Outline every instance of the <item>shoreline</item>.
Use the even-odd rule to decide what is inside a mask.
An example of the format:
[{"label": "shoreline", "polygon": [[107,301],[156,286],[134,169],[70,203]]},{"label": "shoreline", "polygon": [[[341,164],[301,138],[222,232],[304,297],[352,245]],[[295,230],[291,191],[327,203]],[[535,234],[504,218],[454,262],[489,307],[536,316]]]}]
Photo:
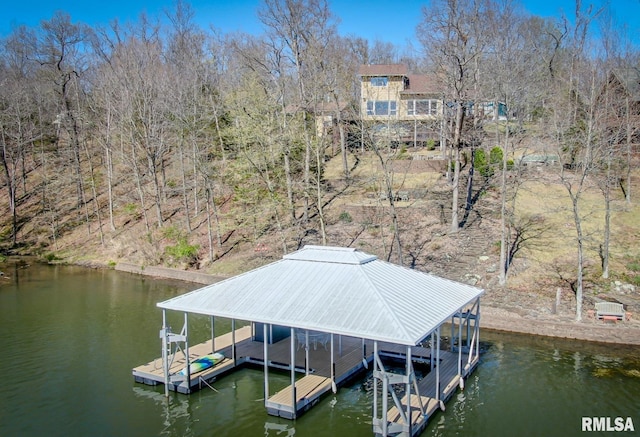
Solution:
[{"label": "shoreline", "polygon": [[483,305],[481,300],[481,329],[522,334],[591,342],[595,343],[640,346],[640,328],[637,323],[629,322],[607,323],[593,319],[588,319],[578,322],[572,320],[547,318],[543,319],[526,318],[499,308]]},{"label": "shoreline", "polygon": [[[610,344],[640,346],[640,326],[633,322],[623,322],[612,324],[597,321],[593,319],[588,319],[581,322],[576,322],[572,320],[547,318],[543,319],[528,318],[501,308],[482,304],[481,297],[481,328],[487,330],[556,338],[571,339],[590,342]],[[209,285],[226,279],[226,277],[212,275],[204,273],[156,266],[141,266],[130,263],[119,263],[115,265],[114,270],[164,279],[172,279],[204,285]]]}]

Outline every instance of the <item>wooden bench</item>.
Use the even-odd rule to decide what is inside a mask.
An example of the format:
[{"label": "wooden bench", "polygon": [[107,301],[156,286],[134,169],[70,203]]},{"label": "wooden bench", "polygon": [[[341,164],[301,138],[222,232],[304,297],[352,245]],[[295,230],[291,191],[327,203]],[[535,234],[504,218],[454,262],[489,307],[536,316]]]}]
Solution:
[{"label": "wooden bench", "polygon": [[397,200],[402,201],[408,201],[409,199],[409,192],[407,191],[399,191],[397,194]]},{"label": "wooden bench", "polygon": [[596,318],[605,321],[612,321],[617,322],[617,320],[625,320],[626,313],[624,309],[623,304],[619,303],[611,302],[599,302],[595,304],[596,314]]}]

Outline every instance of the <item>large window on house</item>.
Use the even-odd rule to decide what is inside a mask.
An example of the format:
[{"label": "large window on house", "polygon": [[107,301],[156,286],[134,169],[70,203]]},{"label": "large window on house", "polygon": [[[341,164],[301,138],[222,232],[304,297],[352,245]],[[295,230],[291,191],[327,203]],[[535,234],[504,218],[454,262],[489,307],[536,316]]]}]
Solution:
[{"label": "large window on house", "polygon": [[437,115],[437,110],[438,100],[432,99],[418,99],[414,100],[407,100],[407,115]]},{"label": "large window on house", "polygon": [[387,86],[388,84],[388,77],[372,77],[370,81],[371,85],[372,86],[376,87],[380,87]]},{"label": "large window on house", "polygon": [[387,101],[380,101],[382,100],[375,101],[371,100],[367,102],[367,115],[374,116],[395,116],[397,113],[397,103],[395,100]]}]

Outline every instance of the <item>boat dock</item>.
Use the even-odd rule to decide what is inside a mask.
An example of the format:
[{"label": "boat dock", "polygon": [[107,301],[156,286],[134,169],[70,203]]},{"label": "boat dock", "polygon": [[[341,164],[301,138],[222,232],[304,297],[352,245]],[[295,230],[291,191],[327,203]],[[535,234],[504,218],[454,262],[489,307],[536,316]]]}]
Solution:
[{"label": "boat dock", "polygon": [[[186,394],[199,390],[205,385],[217,377],[232,370],[244,361],[236,359],[235,365],[233,360],[232,347],[234,339],[237,345],[251,340],[252,332],[251,326],[246,326],[235,330],[235,339],[231,332],[222,335],[215,338],[215,342],[210,340],[189,347],[189,361],[191,362],[200,357],[215,352],[221,352],[226,356],[224,360],[213,367],[191,374],[189,378],[178,373],[187,366],[184,353],[174,353],[170,359],[169,374],[170,383],[168,387],[170,390]],[[160,357],[148,363],[133,368],[132,372],[135,382],[153,386],[166,383],[163,367],[163,359]],[[214,342],[216,351],[213,346]]]},{"label": "boat dock", "polygon": [[[374,359],[374,341],[342,337],[334,344],[333,381],[329,345],[310,345],[298,344],[295,349],[295,392],[292,384],[270,395],[264,402],[268,414],[290,419],[298,417],[318,403],[322,397],[372,367]],[[204,355],[219,351],[225,355],[225,359],[211,368],[191,374],[189,378],[178,374],[186,365],[184,355],[178,351],[171,361],[169,390],[187,394],[208,386],[215,379],[246,365],[264,366],[264,343],[253,339],[251,326],[245,326],[215,338],[188,348],[190,362]],[[440,372],[438,381],[436,369],[438,365],[429,347],[411,347],[411,361],[426,366],[431,365],[431,370],[417,383],[419,395],[410,396],[411,408],[411,425],[412,435],[416,435],[423,430],[430,416],[441,408],[441,401],[446,402],[459,386],[458,362],[467,363],[468,354],[439,351]],[[291,372],[290,357],[292,343],[289,337],[268,345],[268,368]],[[164,384],[165,378],[161,357],[137,367],[132,370],[134,381],[149,385]],[[393,343],[377,342],[378,354],[381,359],[406,360],[405,347]],[[406,415],[407,395],[399,401],[403,406],[402,413],[394,404],[387,410],[388,432],[392,434],[395,425],[402,428]],[[476,367],[478,360],[476,355],[467,367],[462,369],[462,377],[466,378]],[[440,385],[440,395],[435,395],[436,382]],[[293,408],[294,395],[296,400]]]},{"label": "boat dock", "polygon": [[[353,248],[308,245],[269,264],[156,304],[162,311],[162,358],[133,369],[134,380],[149,384],[164,384],[166,397],[171,390],[187,394],[208,385],[212,380],[245,365],[262,366],[264,373],[264,404],[268,414],[295,419],[319,402],[322,396],[337,389],[359,374],[369,370],[373,387],[372,427],[374,435],[414,437],[423,430],[430,416],[444,407],[444,403],[474,370],[478,362],[481,289],[379,260],[375,256]],[[188,314],[211,316],[211,340],[196,346],[189,345]],[[289,371],[289,387],[271,389],[269,375],[272,369]],[[173,333],[167,322],[167,311],[177,311],[185,314],[181,333]],[[231,333],[218,337],[214,329],[216,316],[231,320]],[[450,351],[443,351],[441,329],[446,324],[451,324]],[[249,326],[236,330],[235,321],[248,322]],[[222,361],[218,356],[204,357],[215,352],[224,354]],[[206,365],[214,366],[200,371]]]},{"label": "boat dock", "polygon": [[[229,333],[216,337],[214,342],[210,340],[193,346],[189,346],[189,358],[190,362],[202,356],[216,352],[223,353],[225,357],[223,361],[213,367],[190,375],[190,384],[179,372],[187,366],[184,355],[180,352],[175,355],[169,368],[170,378],[169,390],[187,394],[201,389],[208,383],[222,375],[245,365],[264,366],[264,342],[252,340],[252,326],[246,326],[235,330],[235,365],[233,357],[233,335]],[[295,373],[306,375],[295,383],[298,397],[308,399],[311,395],[314,399],[331,389],[331,370],[328,346],[318,345],[314,348],[311,344],[307,355],[304,345],[297,345],[295,353]],[[365,368],[363,363],[362,340],[343,336],[340,342],[341,349],[336,351],[334,358],[335,384],[339,386]],[[165,379],[161,357],[132,369],[135,382],[151,385],[164,384]],[[290,342],[288,338],[268,345],[268,368],[290,372]],[[309,387],[308,381],[319,381],[316,377],[323,377],[329,380],[328,389],[322,384],[308,392],[305,387]],[[276,404],[284,396],[280,392],[268,399]],[[291,408],[291,401],[282,403],[285,409]],[[371,349],[372,342],[368,341],[364,343]],[[367,360],[368,365],[372,358],[370,353]],[[308,376],[315,377],[303,381]],[[215,351],[211,346],[215,343]]]}]

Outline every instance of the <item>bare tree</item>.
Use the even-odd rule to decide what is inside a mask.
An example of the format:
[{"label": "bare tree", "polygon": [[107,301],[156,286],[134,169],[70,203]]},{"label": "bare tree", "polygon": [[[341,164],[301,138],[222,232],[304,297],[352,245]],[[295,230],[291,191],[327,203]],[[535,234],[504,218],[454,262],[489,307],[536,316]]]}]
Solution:
[{"label": "bare tree", "polygon": [[118,126],[122,137],[129,150],[124,157],[132,168],[136,178],[142,211],[146,218],[145,192],[142,178],[148,176],[153,188],[152,195],[155,206],[157,226],[162,226],[163,222],[162,206],[163,200],[163,179],[161,174],[164,156],[169,149],[168,134],[167,100],[170,95],[171,81],[168,69],[163,58],[162,43],[159,38],[158,27],[144,20],[126,38],[125,42],[119,45],[110,66],[115,76],[112,100],[118,109]]},{"label": "bare tree", "polygon": [[[275,44],[283,48],[282,56],[288,59],[292,67],[297,94],[297,98],[291,107],[296,109],[302,119],[306,120],[309,109],[313,103],[313,97],[309,93],[314,77],[312,73],[314,66],[313,57],[318,55],[314,51],[322,51],[328,40],[335,32],[334,18],[326,0],[266,0],[264,6],[258,13],[259,18],[266,27],[268,36],[273,40],[279,40],[282,44]],[[311,188],[311,161],[313,145],[313,134],[311,126],[307,123],[303,123],[302,135],[305,147],[303,174],[304,183],[303,198],[304,205],[303,216],[303,222],[307,222],[309,215]]]},{"label": "bare tree", "polygon": [[249,70],[242,79],[240,87],[228,96],[229,117],[232,121],[229,131],[233,142],[232,148],[237,154],[232,177],[236,199],[240,208],[244,209],[239,214],[243,224],[253,229],[252,241],[256,241],[274,222],[281,241],[283,252],[287,251],[286,234],[282,219],[283,201],[281,194],[285,190],[282,169],[283,144],[279,139],[279,118],[277,101],[270,94],[267,78]]},{"label": "bare tree", "polygon": [[[20,40],[19,35],[25,36],[27,32],[26,28],[21,28],[4,41],[4,45],[1,50],[0,75],[3,79],[0,89],[0,140],[1,144],[0,157],[3,169],[4,180],[8,191],[8,204],[12,222],[11,242],[14,247],[17,243],[18,224],[17,205],[17,194],[20,182],[20,169],[24,164],[25,154],[24,149],[33,141],[39,137],[37,127],[34,123],[37,110],[30,92],[29,81],[33,80],[28,65],[27,52],[28,48]],[[23,173],[23,180],[27,177]]]},{"label": "bare tree", "polygon": [[86,207],[80,150],[81,120],[82,107],[79,103],[83,93],[80,79],[86,67],[84,57],[84,47],[88,40],[89,29],[82,24],[72,23],[69,15],[58,11],[50,20],[41,22],[42,31],[37,42],[36,55],[39,62],[47,74],[50,81],[50,85],[58,97],[56,123],[60,126],[61,130],[66,133],[70,147],[69,157],[75,176],[77,203],[78,208]]},{"label": "bare tree", "polygon": [[[283,53],[283,42],[275,38],[260,39],[245,35],[231,39],[230,45],[237,58],[230,61],[236,63],[233,67],[234,71],[244,73],[245,69],[268,78],[273,98],[278,104],[278,120],[279,130],[275,139],[281,143],[283,154],[283,167],[286,183],[286,193],[289,222],[294,224],[297,220],[296,213],[296,200],[299,184],[295,179],[299,165],[295,158],[298,154],[298,130],[293,128],[298,125],[290,118],[294,100],[291,95],[296,93],[289,73],[290,67]],[[235,88],[237,83],[242,80],[241,76],[226,79],[235,81],[233,85],[228,88]]]},{"label": "bare tree", "polygon": [[482,36],[482,16],[486,8],[485,2],[481,0],[433,0],[428,7],[422,7],[423,19],[418,28],[418,37],[430,59],[436,76],[445,90],[445,110],[446,142],[453,149],[452,210],[451,232],[457,232],[459,228],[459,190],[462,148],[474,141],[464,136],[475,123],[465,123],[465,119],[468,115],[469,105],[477,97],[473,93],[477,79],[479,60],[483,52],[485,43]]},{"label": "bare tree", "polygon": [[593,171],[598,154],[601,150],[598,143],[597,130],[601,115],[597,97],[601,82],[597,65],[586,56],[588,49],[588,35],[589,27],[596,14],[590,7],[584,12],[577,1],[575,22],[567,47],[569,55],[568,64],[556,83],[560,88],[554,90],[555,99],[551,117],[553,128],[554,142],[557,146],[559,155],[563,164],[561,169],[560,180],[570,198],[572,215],[576,233],[577,265],[575,290],[576,298],[576,320],[580,321],[582,317],[583,289],[586,238],[583,222],[582,199],[585,191],[588,187],[588,180]]}]

